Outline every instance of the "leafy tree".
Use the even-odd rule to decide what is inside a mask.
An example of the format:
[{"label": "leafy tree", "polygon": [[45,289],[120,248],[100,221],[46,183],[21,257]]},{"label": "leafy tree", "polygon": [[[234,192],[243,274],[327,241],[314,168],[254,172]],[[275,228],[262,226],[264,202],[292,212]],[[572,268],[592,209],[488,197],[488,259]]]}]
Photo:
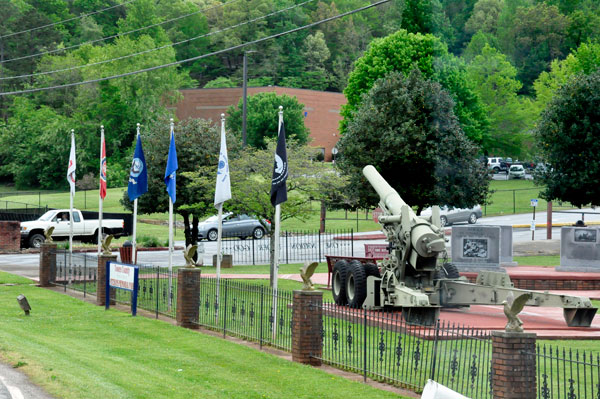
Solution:
[{"label": "leafy tree", "polygon": [[498,19],[504,5],[504,0],[478,0],[474,6],[472,14],[465,25],[465,30],[470,33],[474,33],[480,31],[487,34],[496,35],[498,26]]},{"label": "leafy tree", "polygon": [[[277,137],[278,129],[278,116],[279,106],[283,106],[285,124],[286,138],[298,141],[301,145],[307,143],[309,131],[305,126],[303,113],[304,105],[298,102],[297,98],[284,95],[279,96],[274,92],[264,92],[247,97],[247,141],[248,145],[258,148],[265,148],[266,144],[266,138],[273,138]],[[242,115],[243,99],[240,99],[237,107],[231,106],[227,111],[229,128],[240,137],[242,133]]]},{"label": "leafy tree", "polygon": [[572,78],[578,74],[589,74],[600,69],[600,43],[583,43],[563,60],[555,60],[553,61],[549,72],[542,72],[538,78],[534,83],[534,87],[536,94],[536,105],[540,113],[551,100],[558,89]]},{"label": "leafy tree", "polygon": [[489,142],[484,143],[485,148],[492,154],[508,154],[521,157],[525,155],[526,147],[524,146],[528,138],[527,130],[531,129],[535,114],[531,101],[525,98],[519,98],[517,94],[522,85],[516,78],[517,70],[500,52],[486,44],[480,55],[476,56],[468,68],[469,76],[473,83],[476,91],[488,110],[491,124]]},{"label": "leafy tree", "polygon": [[562,87],[543,113],[541,120],[536,129],[536,137],[543,160],[551,166],[539,176],[539,184],[546,186],[541,195],[548,201],[553,200],[567,201],[578,207],[590,204],[594,206],[600,205],[600,186],[597,181],[600,174],[600,162],[598,156],[600,149],[600,127],[598,123],[600,119],[600,72],[595,72],[589,75],[582,75],[568,82]]},{"label": "leafy tree", "polygon": [[561,13],[557,7],[540,3],[530,7],[517,7],[512,24],[499,33],[501,50],[508,55],[519,71],[517,77],[523,84],[523,92],[528,94],[531,90],[533,82],[541,72],[548,69],[552,60],[559,58],[563,58],[568,50],[567,30],[569,25],[569,18]]},{"label": "leafy tree", "polygon": [[[177,123],[175,127],[175,138],[179,168],[176,180],[177,200],[174,206],[174,212],[183,217],[186,246],[197,242],[198,226],[199,218],[216,211],[213,205],[214,191],[200,189],[192,183],[194,179],[202,176],[212,180],[213,185],[217,168],[220,145],[220,129],[208,121],[200,119],[189,119]],[[164,176],[169,148],[169,121],[165,118],[161,118],[143,129],[142,136],[148,171],[148,193],[138,198],[138,209],[140,213],[168,212],[169,203],[164,182]],[[229,134],[227,140],[229,158],[234,158],[239,147],[237,140]],[[132,203],[125,192],[121,203],[128,209],[132,209]],[[129,157],[134,153],[131,149]]]},{"label": "leafy tree", "polygon": [[303,88],[308,88],[316,90],[325,90],[328,86],[328,74],[325,68],[325,64],[330,57],[330,52],[325,41],[323,32],[318,31],[313,35],[308,35],[306,39],[304,49],[302,53],[306,63],[304,73],[302,74]]},{"label": "leafy tree", "polygon": [[449,21],[444,13],[442,5],[439,0],[405,0],[405,5],[402,16],[401,28],[405,29],[409,32],[414,33],[433,34],[441,37],[445,37],[448,41],[452,41],[453,31]]},{"label": "leafy tree", "polygon": [[344,91],[348,103],[342,108],[342,116],[341,129],[343,133],[353,117],[353,113],[360,105],[362,95],[368,92],[376,80],[393,71],[398,71],[406,74],[415,66],[419,69],[425,79],[433,78],[438,81],[449,91],[456,101],[456,114],[468,133],[470,139],[477,143],[481,142],[484,136],[487,123],[479,101],[467,79],[465,67],[461,62],[448,54],[445,45],[438,39],[432,35],[414,34],[401,30],[382,39],[374,39],[366,53],[356,61],[354,69],[349,77],[348,85]]},{"label": "leafy tree", "polygon": [[378,80],[363,101],[338,144],[340,151],[337,165],[350,180],[348,197],[358,199],[357,207],[370,207],[380,201],[375,192],[362,175],[362,168],[368,164],[374,165],[391,186],[397,190],[406,203],[420,210],[426,206],[444,204],[460,207],[468,207],[484,202],[487,196],[489,179],[483,165],[476,160],[477,147],[465,137],[453,112],[453,102],[439,83],[424,79],[419,70],[413,70],[407,78],[399,72],[392,72],[382,79]]},{"label": "leafy tree", "polygon": [[204,88],[227,88],[238,87],[238,86],[231,78],[225,77],[219,77],[217,78],[212,80],[208,82],[204,85]]}]

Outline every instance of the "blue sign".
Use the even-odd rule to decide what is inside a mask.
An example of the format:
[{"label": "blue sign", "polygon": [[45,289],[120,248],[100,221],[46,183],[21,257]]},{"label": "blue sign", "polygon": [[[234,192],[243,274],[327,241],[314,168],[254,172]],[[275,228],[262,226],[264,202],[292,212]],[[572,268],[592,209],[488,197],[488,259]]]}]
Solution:
[{"label": "blue sign", "polygon": [[107,262],[106,273],[106,297],[105,306],[108,310],[110,303],[110,288],[122,289],[131,292],[131,302],[132,316],[136,316],[137,308],[137,301],[139,286],[139,267],[137,266],[125,264],[117,262]]}]

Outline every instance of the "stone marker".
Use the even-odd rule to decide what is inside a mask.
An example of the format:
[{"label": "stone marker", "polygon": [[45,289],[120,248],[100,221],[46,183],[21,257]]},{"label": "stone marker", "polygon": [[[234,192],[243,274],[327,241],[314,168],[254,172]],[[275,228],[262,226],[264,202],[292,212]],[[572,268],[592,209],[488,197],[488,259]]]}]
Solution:
[{"label": "stone marker", "polygon": [[500,265],[503,267],[511,267],[516,266],[519,264],[513,260],[513,226],[500,226],[501,230],[500,245]]},{"label": "stone marker", "polygon": [[457,266],[459,271],[475,271],[488,270],[501,271],[500,264],[500,244],[501,230],[500,226],[453,226],[451,240],[451,253],[452,263]]},{"label": "stone marker", "polygon": [[561,236],[560,267],[555,268],[558,271],[595,272],[600,272],[600,228],[596,227],[580,227],[570,226],[561,228]]}]

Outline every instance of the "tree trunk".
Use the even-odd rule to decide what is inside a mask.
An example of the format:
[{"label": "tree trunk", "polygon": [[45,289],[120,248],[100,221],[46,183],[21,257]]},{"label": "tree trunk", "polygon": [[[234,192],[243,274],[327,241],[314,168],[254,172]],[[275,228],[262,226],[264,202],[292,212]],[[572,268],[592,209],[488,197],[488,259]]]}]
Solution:
[{"label": "tree trunk", "polygon": [[[192,220],[191,236],[194,243],[198,243],[198,229],[199,219],[197,215],[193,215]],[[196,251],[193,258],[196,263],[198,260],[198,252]]]},{"label": "tree trunk", "polygon": [[325,201],[322,200],[321,202],[320,219],[320,233],[324,233],[325,232],[326,224],[326,206]]},{"label": "tree trunk", "polygon": [[184,227],[185,245],[186,249],[189,244],[194,244],[192,240],[191,232],[190,228],[190,224],[189,220],[190,214],[186,212],[182,212],[184,213],[179,213],[182,215],[184,222]]}]

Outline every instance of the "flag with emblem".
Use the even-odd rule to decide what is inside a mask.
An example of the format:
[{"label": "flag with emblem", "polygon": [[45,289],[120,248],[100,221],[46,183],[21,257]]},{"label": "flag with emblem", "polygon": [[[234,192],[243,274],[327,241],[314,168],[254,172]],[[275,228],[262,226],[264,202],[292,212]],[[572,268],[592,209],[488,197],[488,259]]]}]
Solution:
[{"label": "flag with emblem", "polygon": [[140,134],[138,132],[136,146],[134,152],[133,160],[131,166],[128,187],[128,194],[130,201],[133,201],[148,191],[148,183],[146,163]]},{"label": "flag with emblem", "polygon": [[101,150],[100,173],[100,197],[105,200],[107,188],[107,178],[106,174],[107,170],[107,164],[106,153],[105,142],[104,131],[102,128],[101,135]]},{"label": "flag with emblem", "polygon": [[277,144],[276,148],[271,190],[270,194],[272,206],[275,206],[284,202],[287,200],[287,190],[286,183],[288,175],[288,166],[286,149],[285,132],[283,120],[280,125]]},{"label": "flag with emblem", "polygon": [[217,177],[214,204],[217,208],[227,200],[231,199],[230,177],[226,143],[226,138],[224,124],[222,124],[221,133],[220,151],[218,165]]}]

